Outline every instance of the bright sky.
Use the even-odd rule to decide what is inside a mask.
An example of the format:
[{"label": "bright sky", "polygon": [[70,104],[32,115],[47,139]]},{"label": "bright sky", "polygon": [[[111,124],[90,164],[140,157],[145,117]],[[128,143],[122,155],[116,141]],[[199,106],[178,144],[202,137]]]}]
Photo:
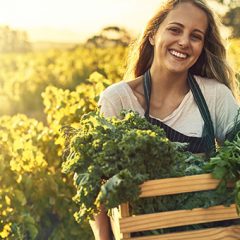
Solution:
[{"label": "bright sky", "polygon": [[76,41],[82,40],[98,32],[104,27],[111,25],[115,25],[124,27],[136,33],[140,32],[146,22],[158,7],[162,0],[0,0],[0,25],[7,25],[13,28],[27,29],[31,40],[45,40]]}]

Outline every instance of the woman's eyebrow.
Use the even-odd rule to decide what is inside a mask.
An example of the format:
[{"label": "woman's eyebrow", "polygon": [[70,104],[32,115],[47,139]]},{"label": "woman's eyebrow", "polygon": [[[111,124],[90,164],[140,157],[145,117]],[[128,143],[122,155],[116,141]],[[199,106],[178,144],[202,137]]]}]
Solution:
[{"label": "woman's eyebrow", "polygon": [[[174,24],[180,26],[180,27],[184,28],[184,25],[178,22],[171,22],[168,24]],[[194,31],[197,31],[202,34],[205,35],[205,32],[199,29],[194,29]]]}]

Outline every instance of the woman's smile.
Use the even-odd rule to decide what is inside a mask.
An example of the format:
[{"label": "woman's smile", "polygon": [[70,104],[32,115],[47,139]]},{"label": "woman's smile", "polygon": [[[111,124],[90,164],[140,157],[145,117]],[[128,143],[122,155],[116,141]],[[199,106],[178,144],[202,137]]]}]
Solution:
[{"label": "woman's smile", "polygon": [[175,50],[171,49],[170,51],[169,49],[170,54],[175,57],[179,59],[186,59],[188,56],[188,54],[180,52],[180,51]]}]

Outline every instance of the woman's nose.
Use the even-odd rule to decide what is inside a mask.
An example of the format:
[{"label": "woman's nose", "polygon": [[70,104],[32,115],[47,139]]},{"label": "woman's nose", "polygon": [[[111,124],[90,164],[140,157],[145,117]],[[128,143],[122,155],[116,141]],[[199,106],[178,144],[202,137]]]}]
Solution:
[{"label": "woman's nose", "polygon": [[179,46],[183,48],[188,47],[189,43],[189,36],[185,35],[181,35],[183,36],[180,36],[178,42]]}]

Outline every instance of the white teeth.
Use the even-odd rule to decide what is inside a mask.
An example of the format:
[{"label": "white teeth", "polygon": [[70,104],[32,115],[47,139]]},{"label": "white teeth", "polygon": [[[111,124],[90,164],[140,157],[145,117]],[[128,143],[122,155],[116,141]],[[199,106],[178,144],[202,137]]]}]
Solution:
[{"label": "white teeth", "polygon": [[187,54],[180,53],[174,50],[170,50],[170,53],[175,56],[179,58],[185,59],[186,57],[187,59]]}]

